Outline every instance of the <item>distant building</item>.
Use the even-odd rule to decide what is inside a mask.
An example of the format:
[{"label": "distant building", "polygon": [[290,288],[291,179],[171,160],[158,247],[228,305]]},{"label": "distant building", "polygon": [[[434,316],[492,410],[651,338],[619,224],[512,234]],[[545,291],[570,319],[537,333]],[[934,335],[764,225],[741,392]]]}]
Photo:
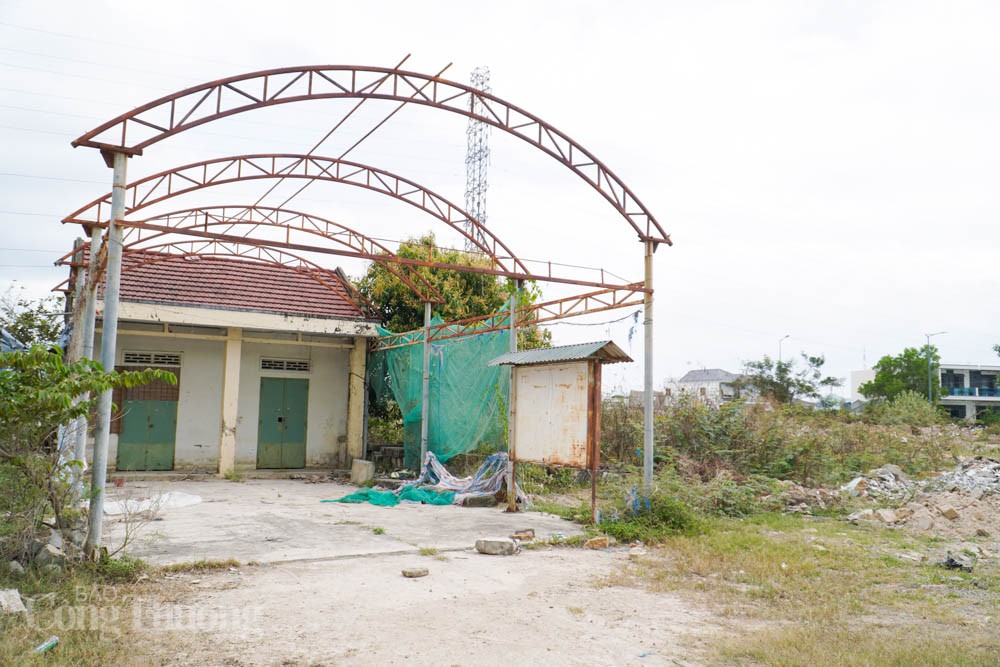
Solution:
[{"label": "distant building", "polygon": [[742,376],[720,369],[702,369],[689,371],[675,383],[676,393],[692,395],[713,404],[719,404],[734,400],[740,397],[739,381]]},{"label": "distant building", "polygon": [[[1000,411],[1000,390],[997,382],[1000,375],[1000,366],[951,364],[941,363],[937,369],[941,384],[941,396],[939,403],[952,417],[974,421],[987,411]],[[857,391],[860,385],[875,378],[874,370],[851,371],[851,394],[852,402],[864,397]]]},{"label": "distant building", "polygon": [[964,418],[970,421],[974,421],[987,411],[1000,411],[1000,393],[997,382],[1000,366],[941,364],[938,369],[941,385],[941,398],[939,404],[943,407],[955,418]]}]

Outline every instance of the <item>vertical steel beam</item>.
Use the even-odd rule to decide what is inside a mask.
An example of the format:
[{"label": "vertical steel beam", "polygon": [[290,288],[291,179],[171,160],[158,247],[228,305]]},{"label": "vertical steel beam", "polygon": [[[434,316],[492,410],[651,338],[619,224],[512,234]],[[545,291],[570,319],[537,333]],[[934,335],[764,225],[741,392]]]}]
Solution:
[{"label": "vertical steel beam", "polygon": [[[514,459],[514,419],[515,415],[514,404],[516,394],[515,389],[515,367],[511,364],[510,369],[507,408],[508,440],[507,483],[508,512],[517,512],[516,495],[516,463]],[[509,352],[518,352],[518,344],[516,324],[516,310],[521,288],[521,280],[515,282],[515,289],[511,295],[510,304],[509,327],[510,331]]]},{"label": "vertical steel beam", "polygon": [[653,479],[654,451],[653,406],[653,349],[654,345],[653,332],[653,265],[652,261],[654,249],[652,241],[645,241],[645,276],[644,285],[648,290],[645,295],[644,306],[644,392],[643,485],[645,493],[652,491]]},{"label": "vertical steel beam", "polygon": [[429,405],[430,355],[431,351],[430,344],[431,302],[424,302],[424,333],[423,356],[422,395],[421,420],[421,435],[420,468],[421,473],[425,471],[428,446],[429,418]]},{"label": "vertical steel beam", "polygon": [[[102,334],[101,363],[106,371],[112,371],[115,366],[118,320],[118,312],[122,265],[122,227],[117,224],[124,214],[126,181],[126,154],[118,152],[113,154],[113,183],[111,212],[108,227],[108,246]],[[91,498],[89,512],[89,528],[84,552],[93,558],[99,557],[102,539],[104,502],[112,402],[112,389],[107,389],[100,396],[97,413],[93,460]]]}]

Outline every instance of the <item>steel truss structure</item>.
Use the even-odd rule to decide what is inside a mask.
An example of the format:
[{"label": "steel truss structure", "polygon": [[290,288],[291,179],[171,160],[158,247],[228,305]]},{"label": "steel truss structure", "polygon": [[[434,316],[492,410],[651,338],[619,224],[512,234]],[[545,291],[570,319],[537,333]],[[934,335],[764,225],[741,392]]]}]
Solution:
[{"label": "steel truss structure", "polygon": [[[105,367],[114,367],[123,252],[142,263],[192,255],[224,255],[295,268],[342,294],[353,287],[339,272],[326,270],[299,253],[340,255],[368,259],[388,267],[425,301],[422,450],[426,450],[430,341],[500,328],[504,315],[455,322],[430,330],[431,303],[441,298],[419,274],[422,267],[491,274],[512,279],[567,283],[599,289],[584,294],[515,310],[513,295],[506,321],[516,350],[516,327],[644,303],[644,488],[652,487],[653,449],[652,391],[653,373],[653,255],[660,243],[673,244],[661,225],[629,187],[592,153],[544,120],[486,91],[435,76],[396,68],[340,65],[279,68],[243,74],[198,85],[167,95],[114,118],[74,140],[72,145],[97,148],[113,171],[112,192],[96,199],[64,218],[63,223],[79,223],[91,232],[90,261],[85,281],[77,263],[74,284],[82,308],[74,310],[74,320],[79,322],[84,356],[93,348],[97,282],[102,273],[106,280],[100,360]],[[469,212],[415,182],[376,167],[312,154],[329,133],[307,154],[253,154],[201,161],[127,183],[127,158],[173,135],[232,115],[282,104],[325,99],[358,99],[348,116],[369,99],[399,102],[398,106],[350,148],[349,152],[408,103],[458,114],[515,136],[566,166],[611,204],[638,237],[644,248],[644,282],[621,284],[591,281],[547,273],[533,274],[504,243]],[[290,178],[333,182],[364,188],[403,201],[446,223],[464,237],[470,248],[489,258],[483,266],[461,266],[399,256],[365,235],[323,218],[296,211],[255,205],[189,209],[139,220],[132,219],[143,209],[180,195],[223,184],[255,180]],[[97,555],[102,542],[103,508],[111,414],[111,390],[99,395],[92,470],[91,523],[84,551]],[[219,475],[232,471],[236,456],[223,460],[221,451],[235,452],[235,413],[223,416]],[[77,459],[86,457],[86,437],[76,439]],[[193,240],[172,241],[174,233]],[[77,247],[73,263],[84,255]],[[382,350],[393,345],[385,338]]]},{"label": "steel truss structure", "polygon": [[491,94],[457,82],[412,71],[383,67],[331,65],[280,68],[247,73],[202,84],[160,98],[119,116],[77,138],[72,145],[98,148],[109,153],[141,155],[144,149],[175,134],[235,114],[280,104],[321,99],[379,99],[427,106],[459,114],[488,124],[523,140],[565,165],[601,194],[628,222],[641,241],[671,244],[670,238],[653,215],[621,179],[593,154],[555,127],[523,109]]},{"label": "steel truss structure", "polygon": [[[645,291],[642,283],[635,283],[618,288],[612,288],[532,305],[515,309],[514,327],[530,326],[579,315],[596,313],[625,307],[642,305]],[[370,347],[374,350],[384,350],[431,341],[439,341],[463,336],[507,329],[511,327],[509,310],[491,315],[469,318],[402,333],[394,333],[377,338]]]}]

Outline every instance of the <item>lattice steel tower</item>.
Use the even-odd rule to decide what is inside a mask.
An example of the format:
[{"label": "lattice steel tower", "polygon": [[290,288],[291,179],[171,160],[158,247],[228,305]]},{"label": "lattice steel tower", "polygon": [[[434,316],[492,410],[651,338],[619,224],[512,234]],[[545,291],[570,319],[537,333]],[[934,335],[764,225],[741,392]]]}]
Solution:
[{"label": "lattice steel tower", "polygon": [[[487,169],[490,155],[488,143],[490,125],[470,117],[467,129],[467,138],[465,208],[479,223],[485,225],[487,218],[485,206],[486,191],[488,187],[487,178]],[[489,70],[486,66],[473,69],[470,78],[471,87],[489,93],[491,89],[489,84],[490,76]],[[470,96],[470,110],[473,114],[482,115],[484,110],[481,99],[476,96]],[[482,242],[484,237],[471,222],[466,222],[466,230],[470,236]],[[471,251],[478,250],[472,240],[466,240],[466,250]]]}]

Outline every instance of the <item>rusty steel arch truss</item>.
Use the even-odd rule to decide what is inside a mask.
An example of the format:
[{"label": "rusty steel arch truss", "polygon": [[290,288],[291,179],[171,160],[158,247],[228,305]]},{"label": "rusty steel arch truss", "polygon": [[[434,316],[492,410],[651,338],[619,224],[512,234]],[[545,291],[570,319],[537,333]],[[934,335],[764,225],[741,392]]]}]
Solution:
[{"label": "rusty steel arch truss", "polygon": [[[316,252],[326,249],[312,244],[292,242],[292,234],[303,234],[328,240],[351,251],[331,253],[368,259],[377,262],[425,301],[442,304],[443,296],[421,273],[409,265],[402,265],[394,260],[395,254],[391,249],[376,240],[340,223],[315,215],[289,209],[272,207],[223,205],[177,210],[135,222],[120,221],[123,227],[123,248],[126,253],[146,248],[150,242],[159,240],[174,234],[179,234],[232,242],[236,238],[228,234],[238,228],[247,243],[260,244],[270,248]],[[259,228],[267,228],[284,231],[285,239],[252,239],[251,234]],[[223,228],[222,232],[209,231],[219,227]]]},{"label": "rusty steel arch truss", "polygon": [[[212,159],[190,164],[159,172],[128,184],[125,194],[125,216],[130,215],[167,199],[210,187],[261,179],[304,179],[334,182],[358,187],[391,197],[420,209],[445,223],[473,243],[498,266],[508,271],[517,269],[528,274],[527,268],[500,239],[454,203],[415,182],[384,170],[354,162],[310,155],[288,154],[254,154]],[[112,193],[107,193],[68,215],[62,222],[90,226],[103,222],[111,211]],[[482,234],[470,235],[465,227],[471,222]],[[512,262],[508,267],[505,260]]]},{"label": "rusty steel arch truss", "polygon": [[521,139],[549,155],[573,171],[606,199],[629,224],[643,242],[671,244],[671,240],[653,215],[624,182],[592,153],[553,126],[527,111],[491,94],[444,78],[393,68],[362,66],[333,65],[278,68],[237,75],[188,88],[145,104],[93,129],[72,142],[74,146],[89,146],[113,153],[140,155],[145,148],[183,131],[242,112],[293,102],[323,99],[377,99],[422,105],[455,113],[486,123]]}]

